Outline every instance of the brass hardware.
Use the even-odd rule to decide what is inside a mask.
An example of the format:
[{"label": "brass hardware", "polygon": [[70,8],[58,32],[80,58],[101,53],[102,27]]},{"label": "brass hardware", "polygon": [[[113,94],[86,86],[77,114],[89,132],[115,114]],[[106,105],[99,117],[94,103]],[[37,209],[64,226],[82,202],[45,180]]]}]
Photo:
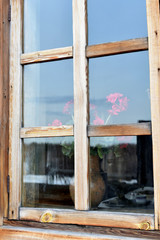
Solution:
[{"label": "brass hardware", "polygon": [[150,223],[149,222],[145,222],[140,224],[140,229],[143,230],[149,230],[150,228]]},{"label": "brass hardware", "polygon": [[43,213],[40,219],[40,221],[45,223],[46,222],[47,223],[52,222],[52,221],[54,217],[52,212],[48,211],[44,212],[46,213]]}]

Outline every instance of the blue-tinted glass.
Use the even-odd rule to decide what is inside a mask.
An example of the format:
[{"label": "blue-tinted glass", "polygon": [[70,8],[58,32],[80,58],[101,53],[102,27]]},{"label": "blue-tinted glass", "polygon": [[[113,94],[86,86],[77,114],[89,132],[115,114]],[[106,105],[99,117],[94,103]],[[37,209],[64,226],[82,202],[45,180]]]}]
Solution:
[{"label": "blue-tinted glass", "polygon": [[48,49],[63,47],[72,45],[72,0],[24,0],[24,52],[29,52]]},{"label": "blue-tinted glass", "polygon": [[89,64],[89,74],[90,96],[90,123],[94,125],[117,124],[136,123],[140,121],[151,121],[150,108],[150,93],[149,72],[148,55],[148,51],[143,52],[139,52],[112,56],[93,59],[90,59]]},{"label": "blue-tinted glass", "polygon": [[52,126],[64,125],[68,125],[73,124],[73,71],[72,60],[65,60],[61,61],[57,61],[37,64],[24,65],[23,101],[23,126],[26,127],[47,126],[54,125]]},{"label": "blue-tinted glass", "polygon": [[88,0],[88,18],[89,40],[89,44],[96,44],[108,42],[124,40],[128,39],[144,37],[147,36],[147,31],[146,8],[146,0]]}]

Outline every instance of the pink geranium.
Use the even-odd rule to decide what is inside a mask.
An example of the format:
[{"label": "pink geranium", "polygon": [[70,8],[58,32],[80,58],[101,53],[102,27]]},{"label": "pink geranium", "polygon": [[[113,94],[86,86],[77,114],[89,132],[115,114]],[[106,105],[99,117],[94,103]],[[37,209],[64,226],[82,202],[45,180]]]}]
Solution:
[{"label": "pink geranium", "polygon": [[69,101],[65,104],[65,105],[63,109],[63,113],[66,114],[71,115],[72,114],[71,111],[73,111],[73,106],[74,102],[75,101],[71,100]]},{"label": "pink geranium", "polygon": [[107,101],[107,102],[111,102],[112,104],[112,109],[108,110],[109,113],[113,115],[117,115],[121,112],[126,110],[128,106],[128,101],[129,101],[127,97],[123,97],[123,94],[119,93],[113,93],[115,94],[110,94],[110,95],[106,97]]},{"label": "pink geranium", "polygon": [[97,116],[96,116],[94,121],[93,122],[94,125],[104,125],[104,120]]},{"label": "pink geranium", "polygon": [[118,97],[119,98],[123,96],[123,94],[117,93],[113,93],[115,94],[110,94],[110,95],[105,98],[107,98],[107,102],[115,103]]},{"label": "pink geranium", "polygon": [[62,124],[62,122],[60,120],[56,119],[51,123],[53,124],[47,124],[50,126],[61,126]]}]

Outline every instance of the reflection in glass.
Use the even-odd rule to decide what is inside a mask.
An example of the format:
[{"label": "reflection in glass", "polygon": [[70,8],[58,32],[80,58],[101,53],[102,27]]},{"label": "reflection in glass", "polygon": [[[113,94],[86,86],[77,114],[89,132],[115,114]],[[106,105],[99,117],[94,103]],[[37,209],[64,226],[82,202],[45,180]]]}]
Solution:
[{"label": "reflection in glass", "polygon": [[72,180],[74,173],[73,141],[74,141],[72,137],[64,137],[62,138],[53,138],[31,139],[25,139],[23,142],[22,155],[23,161],[22,194],[22,206],[27,207],[64,207],[73,207],[73,202],[70,195],[69,188],[70,181]]},{"label": "reflection in glass", "polygon": [[71,46],[72,44],[72,0],[33,0],[24,0],[24,53],[29,52],[42,50],[62,47]]},{"label": "reflection in glass", "polygon": [[67,125],[73,124],[73,67],[72,60],[65,60],[61,61],[57,61],[37,64],[24,65],[24,75],[23,90],[24,88],[23,97],[23,127],[49,126],[51,125],[56,126],[68,124]]},{"label": "reflection in glass", "polygon": [[148,121],[151,119],[150,108],[150,91],[149,74],[148,51],[132,53],[99,58],[89,60],[89,75],[90,97],[90,124],[97,125],[114,124],[137,123],[139,120]]},{"label": "reflection in glass", "polygon": [[98,44],[108,42],[118,41],[136,38],[147,37],[147,31],[146,8],[146,0],[92,0],[88,0],[88,19],[89,45],[94,44]]},{"label": "reflection in glass", "polygon": [[105,137],[101,138],[99,137],[91,138],[90,145],[90,153],[91,189],[91,207],[100,209],[106,211],[106,210],[138,212],[152,212],[154,207],[153,196],[153,176],[152,153],[152,136],[122,136],[120,137]]}]

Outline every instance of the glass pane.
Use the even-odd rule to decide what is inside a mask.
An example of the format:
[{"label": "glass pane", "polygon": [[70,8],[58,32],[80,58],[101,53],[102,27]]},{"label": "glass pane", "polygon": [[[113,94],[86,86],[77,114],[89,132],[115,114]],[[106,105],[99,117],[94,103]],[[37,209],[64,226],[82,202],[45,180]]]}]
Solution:
[{"label": "glass pane", "polygon": [[64,60],[62,61],[50,62],[38,64],[32,64],[24,66],[24,79],[23,90],[24,88],[23,97],[23,123],[24,127],[48,126],[51,125],[55,126],[73,123],[73,65],[72,60]]},{"label": "glass pane", "polygon": [[108,42],[125,40],[135,38],[143,37],[147,36],[147,31],[146,8],[146,0],[88,0],[88,20],[89,40],[89,44],[96,44]]},{"label": "glass pane", "polygon": [[71,137],[65,137],[63,138],[53,138],[31,139],[25,139],[23,142],[22,155],[23,161],[22,194],[22,206],[27,207],[58,207],[69,208],[74,206],[69,189],[70,182],[74,175],[74,163],[73,150],[74,146],[73,141],[75,140]]},{"label": "glass pane", "polygon": [[153,213],[154,203],[153,176],[152,153],[152,136],[122,136],[120,137],[115,137],[91,138],[90,145],[90,149],[91,193],[91,204],[92,208],[97,208],[101,210],[105,210],[123,211]]},{"label": "glass pane", "polygon": [[48,49],[63,47],[72,45],[72,0],[32,0],[24,0],[24,52],[29,52]]},{"label": "glass pane", "polygon": [[100,58],[92,59],[89,60],[90,96],[90,123],[96,125],[115,124],[136,123],[140,121],[140,120],[147,121],[151,120],[150,107],[150,95],[149,72],[148,55],[148,51],[141,52],[118,55]]}]

